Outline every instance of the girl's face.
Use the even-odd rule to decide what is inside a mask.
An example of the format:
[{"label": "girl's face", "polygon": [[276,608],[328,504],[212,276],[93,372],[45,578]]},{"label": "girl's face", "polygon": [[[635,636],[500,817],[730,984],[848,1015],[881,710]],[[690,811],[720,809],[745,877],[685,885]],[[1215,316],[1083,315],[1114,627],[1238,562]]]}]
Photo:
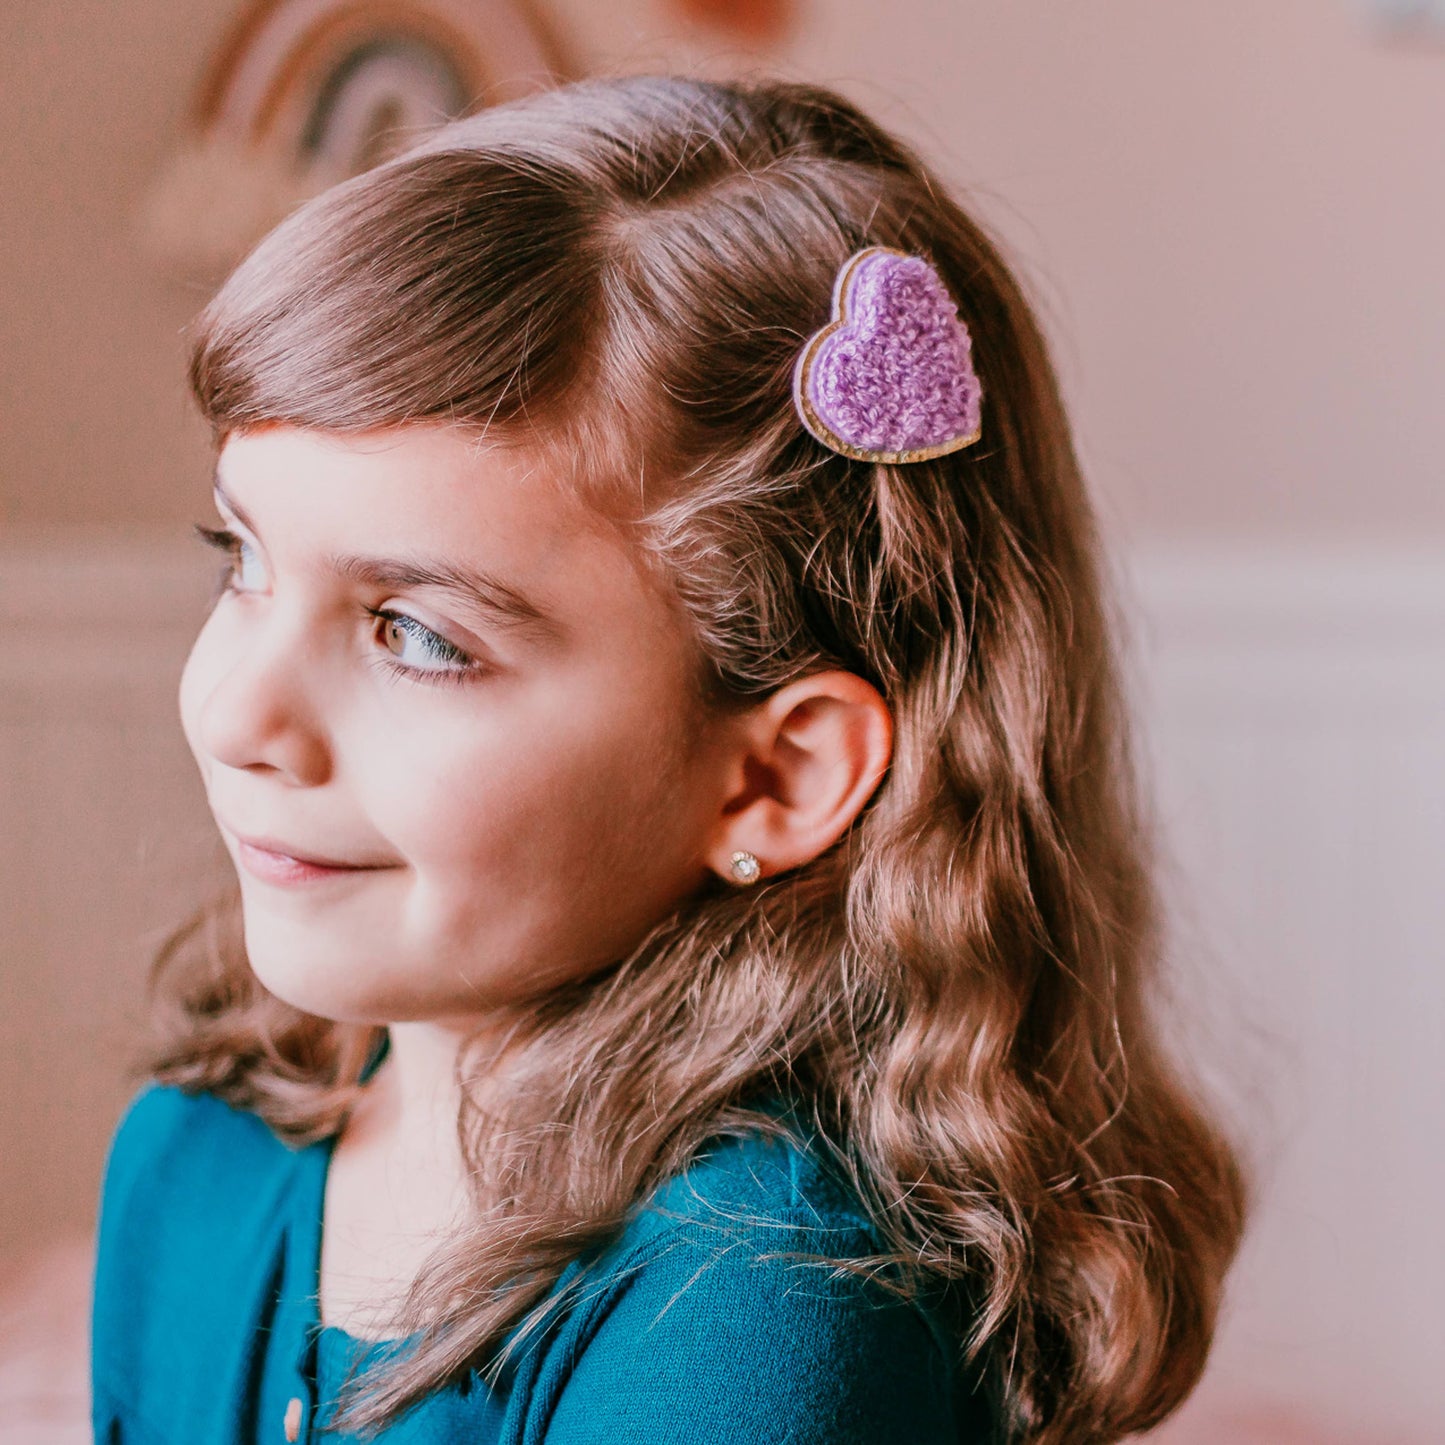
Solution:
[{"label": "girl's face", "polygon": [[248,956],[260,980],[280,998],[317,1015],[353,1021],[466,1020],[614,962],[704,880],[728,772],[722,724],[701,714],[690,685],[695,655],[681,614],[642,574],[621,537],[547,475],[535,452],[484,448],[443,427],[419,426],[347,438],[281,426],[231,438],[219,457],[217,502],[234,547],[229,584],[200,633],[180,682],[181,717],[213,811],[240,878]]}]

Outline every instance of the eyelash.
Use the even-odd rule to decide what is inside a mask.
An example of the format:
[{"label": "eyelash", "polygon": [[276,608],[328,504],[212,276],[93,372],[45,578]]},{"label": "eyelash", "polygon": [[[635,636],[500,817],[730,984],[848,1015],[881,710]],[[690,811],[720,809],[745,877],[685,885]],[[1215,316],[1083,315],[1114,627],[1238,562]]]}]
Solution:
[{"label": "eyelash", "polygon": [[211,599],[212,606],[217,602],[223,593],[234,590],[234,581],[240,552],[241,540],[236,534],[227,529],[211,527],[201,523],[192,523],[194,533],[206,546],[222,553],[228,559],[216,577]]},{"label": "eyelash", "polygon": [[[438,660],[447,664],[446,669],[433,672],[407,667],[386,656],[375,655],[372,661],[392,675],[427,685],[456,685],[474,680],[484,669],[476,659],[411,616],[391,609],[365,608],[366,613],[376,621],[391,623],[420,643]],[[235,583],[243,540],[231,530],[194,523],[194,532],[204,544],[224,554],[228,559],[218,575],[212,599],[213,606],[225,593],[239,593]]]},{"label": "eyelash", "polygon": [[392,610],[366,608],[367,613],[374,619],[394,624],[401,630],[420,642],[438,661],[445,663],[445,670],[427,671],[408,667],[385,655],[374,655],[373,663],[382,667],[391,675],[426,684],[448,685],[465,683],[475,679],[482,671],[481,665],[474,658],[409,615]]}]

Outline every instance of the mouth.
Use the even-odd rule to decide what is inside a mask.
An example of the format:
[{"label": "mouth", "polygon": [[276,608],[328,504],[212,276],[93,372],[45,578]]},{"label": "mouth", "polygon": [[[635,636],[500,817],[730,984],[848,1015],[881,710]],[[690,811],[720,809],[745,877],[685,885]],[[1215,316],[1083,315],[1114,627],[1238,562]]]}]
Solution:
[{"label": "mouth", "polygon": [[388,863],[356,862],[327,857],[301,850],[288,843],[269,837],[248,836],[226,830],[236,840],[238,861],[248,872],[262,881],[277,884],[296,884],[384,870],[397,865]]}]

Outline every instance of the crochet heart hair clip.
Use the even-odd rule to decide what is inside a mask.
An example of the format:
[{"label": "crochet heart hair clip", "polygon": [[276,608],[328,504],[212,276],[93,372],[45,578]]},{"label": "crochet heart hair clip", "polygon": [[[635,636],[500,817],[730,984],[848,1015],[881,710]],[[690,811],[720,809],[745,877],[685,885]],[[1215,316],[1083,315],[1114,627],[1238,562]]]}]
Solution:
[{"label": "crochet heart hair clip", "polygon": [[943,281],[929,261],[888,248],[872,247],[856,253],[842,267],[834,287],[832,320],[806,342],[793,371],[794,402],[806,429],[827,447],[846,456],[865,461],[905,463],[937,457],[971,445],[981,434],[982,388],[972,364],[970,336]]}]

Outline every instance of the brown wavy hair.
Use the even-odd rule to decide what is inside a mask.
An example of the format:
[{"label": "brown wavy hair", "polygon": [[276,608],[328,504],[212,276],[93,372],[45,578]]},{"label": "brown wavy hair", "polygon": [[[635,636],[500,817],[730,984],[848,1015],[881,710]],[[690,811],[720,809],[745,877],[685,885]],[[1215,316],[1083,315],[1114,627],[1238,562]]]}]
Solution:
[{"label": "brown wavy hair", "polygon": [[[542,1318],[564,1265],[616,1236],[639,1199],[720,1132],[779,1127],[757,1104],[781,1090],[801,1100],[875,1219],[885,1248],[862,1267],[897,1290],[966,1289],[959,1362],[990,1381],[1005,1438],[1034,1445],[1111,1441],[1154,1424],[1184,1399],[1201,1372],[1245,1209],[1238,1161],[1159,1044],[1148,996],[1162,956],[1147,818],[1132,765],[1095,528],[1044,340],[998,250],[912,153],[835,93],[798,85],[641,78],[569,86],[453,124],[404,156],[326,193],[283,222],[238,269],[198,320],[190,376],[217,438],[279,423],[344,432],[433,421],[545,447],[668,580],[695,627],[701,675],[713,706],[744,705],[813,670],[844,667],[877,686],[895,718],[895,757],[878,793],[835,848],[751,890],[709,888],[660,923],[630,956],[511,1020],[507,1095],[481,1102],[467,1085],[459,1128],[475,1183],[475,1223],[427,1264],[406,1300],[418,1348],[347,1404],[353,1427],[375,1427],[470,1368],[496,1369],[507,1331]],[[825,322],[840,263],[867,244],[929,256],[959,302],[986,391],[981,444],[906,467],[859,462],[828,452],[802,430],[789,399],[790,371],[803,339]],[[338,1132],[380,1031],[308,1016],[267,994],[247,968],[232,896],[179,932],[157,962],[158,1079],[223,1096],[298,1141]]]}]

